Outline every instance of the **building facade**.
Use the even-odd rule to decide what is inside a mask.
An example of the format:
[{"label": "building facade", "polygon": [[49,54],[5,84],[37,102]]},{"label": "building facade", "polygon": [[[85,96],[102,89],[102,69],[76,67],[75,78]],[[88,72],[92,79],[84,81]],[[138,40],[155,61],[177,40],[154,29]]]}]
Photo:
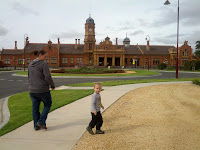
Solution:
[{"label": "building facade", "polygon": [[[86,20],[85,27],[85,31],[84,44],[80,44],[80,39],[75,39],[75,44],[61,44],[59,38],[57,43],[52,43],[50,40],[46,43],[33,43],[29,42],[28,36],[25,41],[25,45],[24,49],[17,49],[17,42],[15,41],[15,49],[2,49],[0,56],[0,65],[4,67],[23,67],[23,66],[27,67],[31,61],[35,59],[33,52],[36,50],[40,50],[42,49],[48,51],[48,56],[45,62],[51,67],[57,68],[64,67],[86,66],[103,67],[111,66],[112,67],[121,67],[150,68],[157,68],[158,64],[165,63],[169,66],[176,66],[176,48],[172,45],[167,46],[155,45],[150,45],[148,40],[146,45],[130,45],[130,40],[127,36],[123,41],[123,45],[118,45],[118,40],[116,37],[116,42],[114,45],[108,36],[102,41],[98,44],[96,44],[95,31],[95,24],[93,19],[90,17]],[[192,50],[191,46],[189,46],[186,40],[178,50],[179,62],[179,66],[183,66],[187,62],[192,60]]]}]

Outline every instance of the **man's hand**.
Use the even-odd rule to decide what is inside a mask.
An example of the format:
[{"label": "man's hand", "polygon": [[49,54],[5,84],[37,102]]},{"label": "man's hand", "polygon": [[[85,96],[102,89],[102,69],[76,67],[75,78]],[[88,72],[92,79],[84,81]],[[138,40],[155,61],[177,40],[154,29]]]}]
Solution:
[{"label": "man's hand", "polygon": [[104,106],[102,106],[103,111],[104,110]]},{"label": "man's hand", "polygon": [[51,88],[53,90],[56,88]]}]

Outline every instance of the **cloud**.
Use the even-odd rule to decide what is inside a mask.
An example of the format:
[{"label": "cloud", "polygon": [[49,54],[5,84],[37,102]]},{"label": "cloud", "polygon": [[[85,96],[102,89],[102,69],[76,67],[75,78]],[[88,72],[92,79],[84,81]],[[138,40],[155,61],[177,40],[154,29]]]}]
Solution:
[{"label": "cloud", "polygon": [[0,24],[0,36],[3,36],[7,34],[8,32],[8,30],[2,26]]},{"label": "cloud", "polygon": [[38,12],[25,7],[19,3],[18,2],[14,2],[13,6],[14,7],[12,8],[21,14],[25,15],[28,14],[37,16],[40,14]]},{"label": "cloud", "polygon": [[83,33],[79,33],[75,31],[70,31],[72,32],[63,32],[59,34],[53,34],[49,36],[52,38],[69,38],[69,39],[82,37],[85,35]]},{"label": "cloud", "polygon": [[111,31],[115,31],[114,27],[110,26],[107,26],[103,29]]},{"label": "cloud", "polygon": [[[183,46],[183,44],[185,40],[188,41],[188,45],[189,45],[194,49],[195,49],[196,41],[198,41],[200,38],[200,31],[196,30],[198,31],[192,31],[191,33],[181,34],[179,36],[179,48],[182,44]],[[177,34],[172,34],[162,37],[158,37],[157,35],[154,39],[155,42],[157,42],[169,45],[174,45],[176,48],[177,40]]]},{"label": "cloud", "polygon": [[118,29],[118,31],[129,30],[135,29],[136,25],[135,27],[135,21],[133,24],[131,21],[127,20],[125,21],[123,21],[119,22],[119,26],[120,26]]},{"label": "cloud", "polygon": [[[200,1],[195,0],[192,0],[188,1],[182,1],[179,5],[179,18],[180,24],[181,24],[185,26],[196,26],[196,25],[200,26],[200,20],[199,9]],[[156,17],[157,18],[153,20],[151,27],[164,26],[175,23],[177,23],[177,19],[178,13],[177,14],[178,8],[177,4],[171,4],[167,6],[163,6],[155,10],[154,13]],[[160,15],[157,15],[158,14]]]},{"label": "cloud", "polygon": [[144,34],[144,31],[140,30],[138,30],[132,33],[130,33],[131,36],[140,34]]}]

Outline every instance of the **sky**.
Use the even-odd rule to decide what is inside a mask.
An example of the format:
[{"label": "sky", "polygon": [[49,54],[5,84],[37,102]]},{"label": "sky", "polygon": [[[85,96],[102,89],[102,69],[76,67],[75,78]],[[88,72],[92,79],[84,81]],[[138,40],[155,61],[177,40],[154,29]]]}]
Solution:
[{"label": "sky", "polygon": [[[123,40],[126,36],[131,40],[130,45],[146,45],[147,41],[145,39],[150,40],[150,45],[171,45],[176,47],[177,43],[177,32],[178,0],[169,0],[170,5],[164,5],[165,0],[0,0],[0,51],[2,48],[9,49],[13,49],[15,45],[15,41],[17,41],[17,47],[22,50],[24,46],[24,38],[28,35],[30,43],[47,43],[50,39],[53,43],[57,43],[57,38],[60,38],[61,44],[74,44],[76,39],[80,39],[82,45],[84,44],[85,24],[90,13],[95,23],[95,30],[96,44],[98,44],[108,36],[114,45],[117,37],[119,45],[123,44]],[[196,41],[200,41],[200,0],[180,0],[179,7],[179,12],[180,16],[179,21],[179,46],[183,45],[184,41],[188,41],[188,44],[195,50]]]}]

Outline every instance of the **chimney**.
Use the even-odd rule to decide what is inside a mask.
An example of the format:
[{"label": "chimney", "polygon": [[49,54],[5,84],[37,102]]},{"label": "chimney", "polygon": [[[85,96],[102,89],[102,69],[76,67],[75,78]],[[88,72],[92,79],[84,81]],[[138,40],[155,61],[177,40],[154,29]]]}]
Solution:
[{"label": "chimney", "polygon": [[58,44],[60,44],[60,39],[58,37]]},{"label": "chimney", "polygon": [[52,43],[49,38],[48,45],[49,50],[51,50]]},{"label": "chimney", "polygon": [[17,47],[17,41],[15,41],[15,48],[14,48],[16,51]]},{"label": "chimney", "polygon": [[77,39],[75,39],[75,51],[77,48]]},{"label": "chimney", "polygon": [[78,45],[80,45],[80,39],[78,39]]},{"label": "chimney", "polygon": [[116,38],[116,45],[118,45],[118,38]]}]

